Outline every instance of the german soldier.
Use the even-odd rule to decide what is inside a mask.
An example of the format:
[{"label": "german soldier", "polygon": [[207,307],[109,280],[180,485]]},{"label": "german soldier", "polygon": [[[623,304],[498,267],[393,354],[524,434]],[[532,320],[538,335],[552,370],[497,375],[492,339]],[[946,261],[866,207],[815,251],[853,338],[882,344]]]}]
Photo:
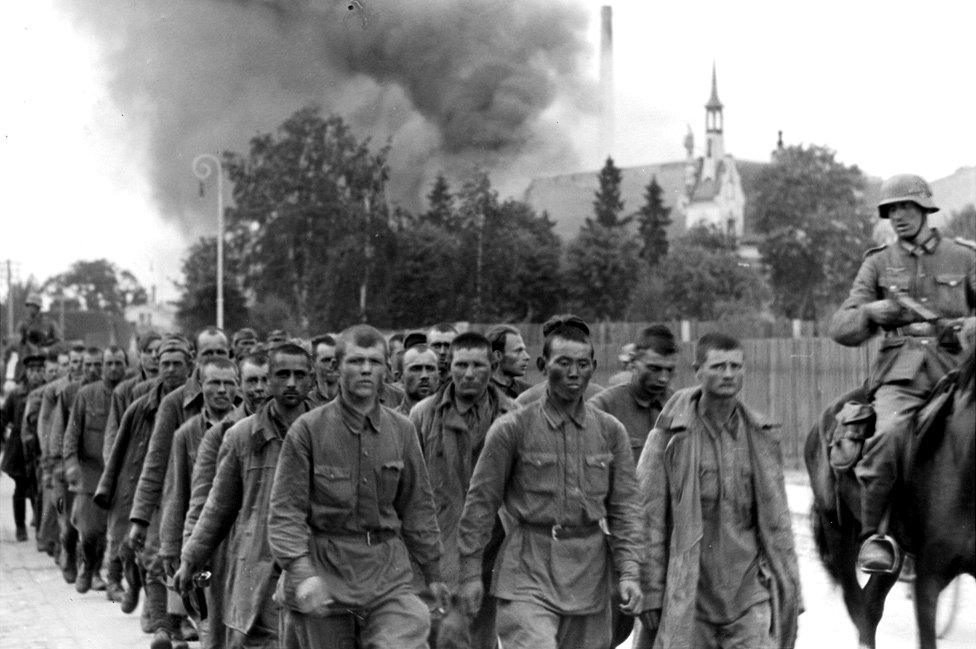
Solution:
[{"label": "german soldier", "polygon": [[897,569],[899,550],[890,538],[877,535],[900,477],[899,465],[915,413],[937,381],[958,364],[960,348],[957,332],[970,339],[976,319],[976,243],[946,239],[927,224],[927,215],[938,210],[926,180],[914,175],[897,175],[882,183],[878,217],[889,220],[898,239],[868,251],[855,279],[849,295],[832,318],[829,331],[833,339],[842,345],[858,346],[880,332],[884,337],[867,386],[876,415],[875,432],[865,443],[864,454],[854,470],[861,484],[861,520],[864,539],[857,561],[862,570],[890,572]]}]

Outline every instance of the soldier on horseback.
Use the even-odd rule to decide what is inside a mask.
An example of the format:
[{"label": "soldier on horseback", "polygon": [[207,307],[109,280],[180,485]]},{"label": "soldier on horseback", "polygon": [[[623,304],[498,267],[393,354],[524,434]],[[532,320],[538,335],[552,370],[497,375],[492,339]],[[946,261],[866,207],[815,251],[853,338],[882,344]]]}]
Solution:
[{"label": "soldier on horseback", "polygon": [[960,361],[960,338],[971,341],[976,321],[976,244],[960,239],[946,239],[927,224],[928,214],[937,211],[928,183],[918,175],[896,175],[883,183],[878,208],[880,218],[889,220],[898,240],[867,251],[849,295],[831,319],[830,337],[846,346],[859,346],[881,331],[883,338],[867,387],[876,416],[875,433],[865,441],[863,456],[854,470],[861,485],[861,521],[864,540],[858,558],[858,565],[864,572],[892,572],[898,569],[900,550],[891,538],[877,534],[889,507],[892,492],[901,477],[899,470],[915,415],[933,386]]}]

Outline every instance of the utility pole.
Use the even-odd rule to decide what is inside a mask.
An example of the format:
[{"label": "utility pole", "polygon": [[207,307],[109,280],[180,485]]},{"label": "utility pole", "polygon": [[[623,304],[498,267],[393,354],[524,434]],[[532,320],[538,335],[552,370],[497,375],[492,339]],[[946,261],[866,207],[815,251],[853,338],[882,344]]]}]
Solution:
[{"label": "utility pole", "polygon": [[13,280],[12,261],[7,258],[6,263],[7,297],[7,318],[8,332],[7,338],[9,345],[13,344],[15,333],[14,309],[13,286]]}]

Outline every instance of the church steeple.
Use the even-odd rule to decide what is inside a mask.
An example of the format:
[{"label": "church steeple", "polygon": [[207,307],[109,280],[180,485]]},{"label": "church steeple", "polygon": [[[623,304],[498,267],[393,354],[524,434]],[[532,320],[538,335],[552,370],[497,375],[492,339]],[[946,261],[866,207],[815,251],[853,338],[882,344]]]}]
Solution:
[{"label": "church steeple", "polygon": [[711,95],[706,105],[706,158],[718,159],[724,157],[723,124],[723,106],[718,97],[717,88],[717,78],[715,65],[713,61]]}]

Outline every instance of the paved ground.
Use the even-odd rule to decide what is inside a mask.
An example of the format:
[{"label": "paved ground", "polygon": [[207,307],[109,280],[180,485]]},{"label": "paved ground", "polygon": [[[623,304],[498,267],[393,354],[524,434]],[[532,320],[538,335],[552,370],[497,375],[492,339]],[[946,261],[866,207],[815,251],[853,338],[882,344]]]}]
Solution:
[{"label": "paved ground", "polygon": [[[65,584],[50,558],[35,552],[33,538],[25,543],[15,543],[10,506],[12,482],[5,475],[0,480],[0,649],[146,649],[149,638],[139,630],[138,612],[126,616],[120,612],[117,605],[107,602],[102,593],[77,594],[72,587]],[[808,488],[801,483],[803,479],[790,475],[788,493],[796,531],[806,612],[800,618],[799,649],[856,647],[856,637],[843,609],[839,590],[829,583],[816,555],[806,518],[810,499]],[[879,647],[908,649],[916,645],[911,603],[904,585],[898,584],[888,598],[886,614],[879,631]],[[976,647],[976,584],[967,577],[963,583],[960,608],[953,631],[941,642],[940,647],[954,649]]]}]

